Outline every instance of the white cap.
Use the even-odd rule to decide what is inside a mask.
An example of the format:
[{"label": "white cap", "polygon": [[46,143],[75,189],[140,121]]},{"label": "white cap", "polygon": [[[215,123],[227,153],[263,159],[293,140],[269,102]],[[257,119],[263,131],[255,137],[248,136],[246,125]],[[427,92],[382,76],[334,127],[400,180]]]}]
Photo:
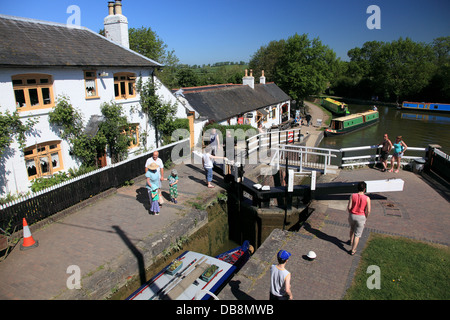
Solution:
[{"label": "white cap", "polygon": [[316,253],[313,251],[309,251],[307,255],[307,257],[311,259],[315,259],[316,257]]}]

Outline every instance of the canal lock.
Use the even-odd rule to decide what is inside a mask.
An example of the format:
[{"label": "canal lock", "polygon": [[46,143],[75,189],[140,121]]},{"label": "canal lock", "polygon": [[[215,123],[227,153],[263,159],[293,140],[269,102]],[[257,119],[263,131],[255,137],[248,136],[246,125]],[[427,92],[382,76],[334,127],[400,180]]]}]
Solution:
[{"label": "canal lock", "polygon": [[[275,228],[292,231],[298,231],[311,213],[308,204],[303,204],[303,199],[295,198],[288,203],[289,209],[285,209],[285,199],[281,198],[272,200],[269,208],[259,208],[252,205],[251,195],[241,193],[235,182],[226,185],[226,191],[220,192],[207,204],[191,201],[192,207],[198,210],[205,210],[208,216],[207,223],[190,236],[181,238],[171,243],[169,247],[162,252],[145,271],[145,278],[150,279],[184,251],[195,251],[214,256],[238,246],[247,239],[256,250]],[[140,277],[135,275],[121,288],[114,290],[108,300],[122,300],[126,298],[142,285]],[[280,176],[276,175],[272,177],[259,177],[258,180],[275,185],[280,183]]]}]

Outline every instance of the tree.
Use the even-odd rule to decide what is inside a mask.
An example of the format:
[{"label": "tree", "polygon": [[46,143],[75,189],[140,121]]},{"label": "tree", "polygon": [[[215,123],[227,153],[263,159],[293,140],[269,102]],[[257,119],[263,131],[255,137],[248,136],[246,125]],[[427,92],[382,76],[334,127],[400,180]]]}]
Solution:
[{"label": "tree", "polygon": [[199,81],[199,79],[196,72],[194,72],[191,68],[187,67],[183,67],[185,68],[179,68],[178,73],[177,71],[178,82],[178,86],[183,87],[194,87],[198,85]]},{"label": "tree", "polygon": [[249,68],[253,70],[255,74],[261,74],[261,71],[264,70],[267,81],[273,81],[274,69],[276,64],[283,53],[286,42],[285,40],[281,40],[277,41],[271,41],[268,45],[260,47],[256,53],[252,57],[249,63]]},{"label": "tree", "polygon": [[146,137],[148,133],[148,120],[151,120],[155,128],[157,147],[159,144],[159,132],[166,134],[171,134],[173,127],[173,121],[176,111],[176,106],[174,106],[169,103],[164,103],[157,94],[157,88],[151,78],[145,82],[140,78],[139,78],[136,85],[137,90],[140,95],[140,103],[142,112],[146,115],[146,131],[144,134],[144,145],[146,148],[147,144]]},{"label": "tree", "polygon": [[69,142],[72,154],[81,161],[82,166],[87,167],[92,167],[97,165],[96,159],[98,152],[105,149],[107,141],[103,135],[98,133],[93,137],[88,137],[84,132],[83,121],[81,113],[74,107],[73,107],[68,98],[64,96],[60,96],[54,109],[49,114],[49,123],[60,128],[59,134],[62,138]]},{"label": "tree", "polygon": [[399,103],[399,98],[413,94],[420,91],[427,86],[435,71],[434,54],[431,46],[421,43],[416,43],[408,38],[404,39],[400,38],[399,40],[384,44],[376,54],[372,65],[373,69],[374,80],[377,87],[386,96],[394,95],[397,103]]},{"label": "tree", "polygon": [[17,110],[12,114],[7,110],[3,115],[3,112],[0,112],[0,156],[4,156],[3,155],[5,151],[11,144],[14,138],[19,144],[21,149],[25,148],[24,147],[26,133],[32,130],[37,121],[34,119],[28,119],[25,124],[20,120],[19,112]]},{"label": "tree", "polygon": [[295,100],[304,99],[308,96],[323,92],[327,87],[332,76],[333,65],[336,63],[336,56],[333,50],[329,49],[328,46],[322,44],[318,37],[310,41],[306,34],[300,35],[296,34],[287,40],[282,54],[275,66],[274,79],[278,86],[282,89]]},{"label": "tree", "polygon": [[131,139],[126,135],[121,132],[129,126],[126,116],[123,115],[122,107],[114,102],[109,103],[103,103],[101,106],[101,110],[104,120],[99,125],[99,133],[103,135],[105,138],[110,151],[113,162],[118,162],[126,159],[128,152],[128,148]]}]

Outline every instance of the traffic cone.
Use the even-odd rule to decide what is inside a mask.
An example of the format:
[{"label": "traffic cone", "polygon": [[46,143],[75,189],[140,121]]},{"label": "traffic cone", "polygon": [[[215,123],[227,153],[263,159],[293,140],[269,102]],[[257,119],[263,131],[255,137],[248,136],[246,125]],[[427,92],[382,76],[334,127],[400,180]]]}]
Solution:
[{"label": "traffic cone", "polygon": [[23,218],[23,242],[20,247],[20,250],[24,250],[37,247],[38,245],[38,241],[35,241],[32,236],[26,220],[27,219]]}]

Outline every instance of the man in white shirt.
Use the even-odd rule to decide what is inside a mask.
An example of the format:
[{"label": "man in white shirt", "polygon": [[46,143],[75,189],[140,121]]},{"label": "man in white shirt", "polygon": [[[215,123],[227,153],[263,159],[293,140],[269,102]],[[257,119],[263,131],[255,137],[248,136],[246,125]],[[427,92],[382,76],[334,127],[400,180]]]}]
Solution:
[{"label": "man in white shirt", "polygon": [[158,151],[154,151],[151,158],[148,158],[145,164],[145,172],[147,172],[148,168],[149,165],[154,162],[155,163],[158,165],[159,169],[160,176],[159,195],[159,204],[160,206],[164,203],[163,198],[161,194],[161,181],[165,180],[164,179],[163,175],[164,171],[164,165],[162,161],[158,156],[159,156],[159,152]]},{"label": "man in white shirt", "polygon": [[206,180],[207,186],[208,188],[212,188],[216,187],[211,184],[211,183],[213,176],[213,159],[226,159],[226,157],[220,157],[211,155],[211,148],[212,147],[208,146],[205,148],[205,152],[202,157],[202,163],[205,170]]}]

